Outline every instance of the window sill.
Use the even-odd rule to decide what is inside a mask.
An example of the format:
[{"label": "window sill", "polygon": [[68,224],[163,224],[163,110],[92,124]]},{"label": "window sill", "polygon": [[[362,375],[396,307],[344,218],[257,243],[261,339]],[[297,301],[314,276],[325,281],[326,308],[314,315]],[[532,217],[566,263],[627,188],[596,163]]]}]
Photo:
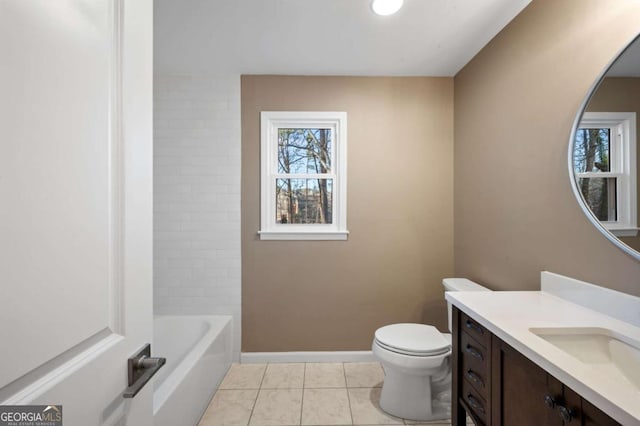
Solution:
[{"label": "window sill", "polygon": [[277,231],[258,231],[261,240],[313,240],[317,241],[336,240],[347,240],[348,238],[349,231],[304,231],[287,232]]},{"label": "window sill", "polygon": [[638,228],[634,227],[625,228],[627,227],[619,228],[613,228],[607,227],[607,230],[617,237],[636,237],[638,233]]}]

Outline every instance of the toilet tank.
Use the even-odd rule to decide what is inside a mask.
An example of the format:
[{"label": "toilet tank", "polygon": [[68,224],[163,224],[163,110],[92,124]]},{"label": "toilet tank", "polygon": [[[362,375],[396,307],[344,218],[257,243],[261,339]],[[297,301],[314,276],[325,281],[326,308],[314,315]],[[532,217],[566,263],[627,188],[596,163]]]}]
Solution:
[{"label": "toilet tank", "polygon": [[[463,278],[446,278],[442,281],[445,291],[491,291],[491,290],[476,283],[470,280]],[[448,327],[449,331],[452,331],[452,305],[447,301],[448,313]]]}]

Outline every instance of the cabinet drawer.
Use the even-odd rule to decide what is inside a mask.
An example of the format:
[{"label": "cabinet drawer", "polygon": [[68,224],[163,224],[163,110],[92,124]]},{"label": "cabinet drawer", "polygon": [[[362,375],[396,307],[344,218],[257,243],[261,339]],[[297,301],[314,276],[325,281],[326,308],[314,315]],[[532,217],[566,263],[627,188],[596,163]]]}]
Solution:
[{"label": "cabinet drawer", "polygon": [[[485,350],[472,339],[467,336],[467,338],[463,332],[461,350],[461,362],[462,368],[460,371],[462,378],[470,383],[483,398],[489,399],[489,388],[490,376],[488,355]],[[478,358],[479,354],[482,358]]]},{"label": "cabinet drawer", "polygon": [[460,398],[468,408],[473,417],[480,420],[483,424],[487,424],[488,406],[484,398],[483,399],[477,391],[465,380],[462,384],[462,391]]},{"label": "cabinet drawer", "polygon": [[480,344],[486,348],[490,347],[490,332],[487,330],[476,321],[463,312],[460,312],[460,329],[465,332],[474,337]]},{"label": "cabinet drawer", "polygon": [[460,345],[459,350],[462,361],[462,365],[472,367],[476,373],[483,374],[483,377],[487,378],[490,370],[489,366],[490,361],[489,356],[489,351],[468,334],[464,332],[460,334]]}]

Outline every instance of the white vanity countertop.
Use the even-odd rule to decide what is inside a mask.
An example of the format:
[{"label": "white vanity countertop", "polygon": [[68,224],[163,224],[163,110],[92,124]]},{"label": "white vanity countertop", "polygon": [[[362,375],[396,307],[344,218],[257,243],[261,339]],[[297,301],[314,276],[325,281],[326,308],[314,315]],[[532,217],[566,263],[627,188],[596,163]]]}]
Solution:
[{"label": "white vanity countertop", "polygon": [[498,337],[575,391],[583,397],[625,426],[640,425],[640,391],[630,384],[622,384],[610,378],[598,369],[583,363],[545,340],[529,331],[530,328],[560,327],[598,327],[612,330],[640,342],[640,328],[631,324],[578,305],[544,291],[520,291],[466,292],[445,292],[446,299],[461,310],[472,317]]}]

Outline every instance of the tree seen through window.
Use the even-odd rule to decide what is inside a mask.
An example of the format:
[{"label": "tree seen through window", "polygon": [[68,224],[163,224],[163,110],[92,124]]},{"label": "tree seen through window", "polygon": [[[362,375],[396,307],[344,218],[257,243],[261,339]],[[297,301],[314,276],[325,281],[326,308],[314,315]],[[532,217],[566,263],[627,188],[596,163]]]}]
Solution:
[{"label": "tree seen through window", "polygon": [[[314,128],[278,128],[278,172],[279,176],[276,180],[276,223],[318,224],[332,224],[333,186],[333,180],[326,175],[332,172],[332,137],[330,129]],[[292,175],[290,178],[281,175]]]},{"label": "tree seen through window", "polygon": [[[611,128],[580,128],[576,133],[576,139],[574,149],[574,169],[576,173],[605,173],[610,172],[611,143]],[[578,179],[580,190],[589,207],[600,221],[616,221],[616,177],[601,177],[582,177]]]}]

